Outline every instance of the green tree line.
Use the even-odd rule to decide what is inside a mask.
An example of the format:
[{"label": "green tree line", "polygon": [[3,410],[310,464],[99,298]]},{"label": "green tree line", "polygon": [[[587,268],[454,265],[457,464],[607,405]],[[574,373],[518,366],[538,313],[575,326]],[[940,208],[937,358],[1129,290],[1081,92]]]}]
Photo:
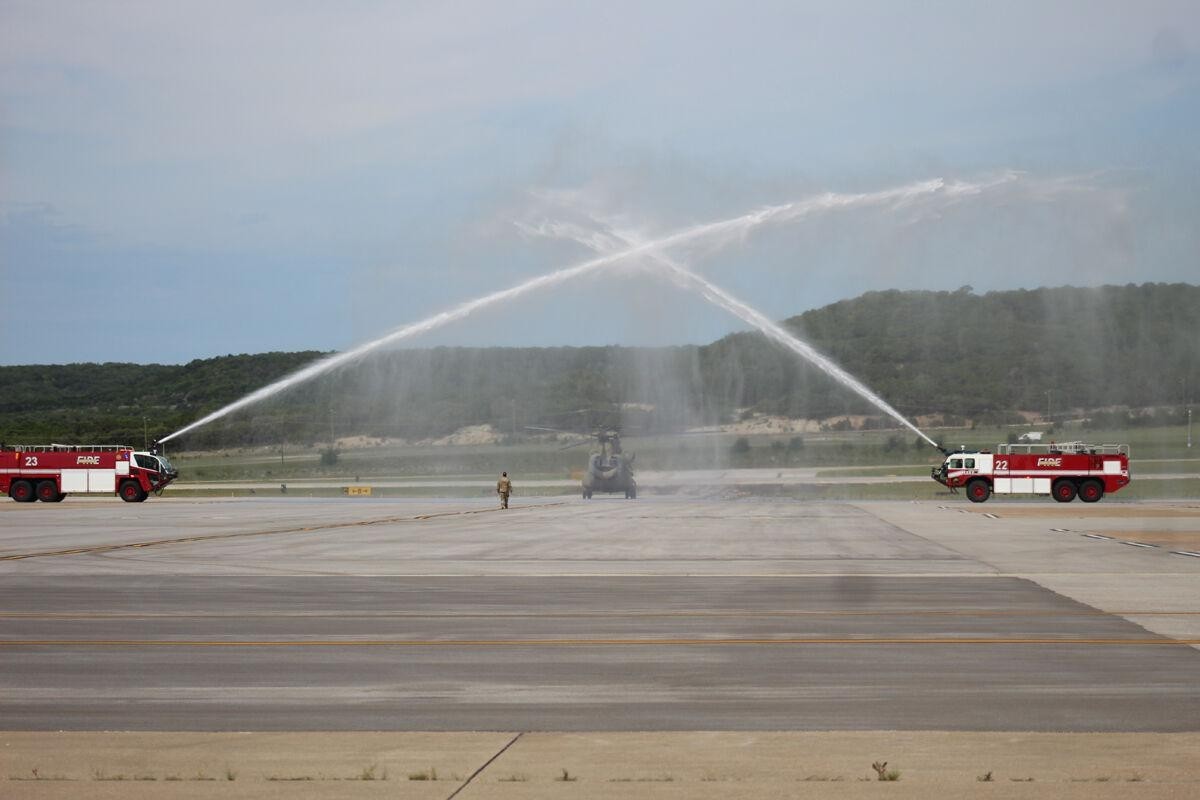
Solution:
[{"label": "green tree line", "polygon": [[[291,442],[315,444],[350,435],[417,439],[445,435],[466,425],[487,424],[518,438],[531,426],[581,430],[616,424],[652,433],[726,421],[747,411],[813,418],[878,413],[864,401],[757,333],[734,333],[708,345],[669,347],[432,348],[381,353],[307,383],[258,406],[200,429],[177,443],[188,448]],[[1200,287],[1185,283],[977,292],[972,290],[872,292],[788,318],[783,325],[828,355],[906,415],[935,414],[987,422],[1008,422],[1019,409],[1059,416],[1082,409],[1107,418],[1143,407],[1180,407],[1200,390]],[[0,366],[0,440],[10,443],[142,442],[172,431],[327,354],[308,352],[224,356],[175,365],[118,363]]]}]

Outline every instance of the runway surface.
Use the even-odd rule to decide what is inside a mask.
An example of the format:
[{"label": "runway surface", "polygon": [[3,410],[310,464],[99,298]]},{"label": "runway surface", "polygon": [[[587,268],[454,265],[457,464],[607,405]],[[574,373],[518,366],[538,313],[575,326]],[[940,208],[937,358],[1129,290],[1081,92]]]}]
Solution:
[{"label": "runway surface", "polygon": [[1196,731],[1200,725],[1200,561],[1171,546],[1126,547],[1139,529],[1176,544],[1200,535],[1200,508],[1179,504],[1118,505],[871,503],[616,501],[555,500],[502,513],[475,501],[299,499],[153,502],[135,506],[104,500],[3,507],[0,513],[0,728],[8,730],[873,730]]}]

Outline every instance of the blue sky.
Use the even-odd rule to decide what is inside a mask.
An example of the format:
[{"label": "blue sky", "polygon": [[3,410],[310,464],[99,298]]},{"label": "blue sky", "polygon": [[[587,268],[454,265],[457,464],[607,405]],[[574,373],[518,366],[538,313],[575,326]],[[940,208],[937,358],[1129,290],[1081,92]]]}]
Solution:
[{"label": "blue sky", "polygon": [[[0,10],[0,364],[100,361],[178,362],[227,353],[343,348],[467,299],[587,257],[576,245],[530,238],[513,223],[573,213],[546,200],[565,197],[651,234],[825,191],[868,191],[934,177],[970,181],[1012,169],[1022,175],[1020,188],[932,213],[886,210],[831,214],[694,257],[693,267],[777,317],[884,288],[988,289],[1153,281],[1196,281],[1200,273],[1200,7],[1193,2],[926,3],[597,3],[5,2]],[[658,281],[618,270],[482,314],[412,344],[651,344],[706,341],[741,326]]]}]

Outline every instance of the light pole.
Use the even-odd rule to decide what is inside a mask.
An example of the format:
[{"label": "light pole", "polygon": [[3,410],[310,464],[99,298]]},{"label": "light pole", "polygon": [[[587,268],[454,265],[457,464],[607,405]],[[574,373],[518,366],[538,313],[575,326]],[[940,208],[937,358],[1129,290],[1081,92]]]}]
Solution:
[{"label": "light pole", "polygon": [[1192,446],[1191,423],[1192,415],[1192,410],[1189,403],[1186,388],[1186,378],[1180,377],[1181,391],[1181,401],[1186,408],[1187,414],[1187,446],[1190,450]]},{"label": "light pole", "polygon": [[147,418],[143,415],[144,450],[148,450],[148,431]]}]

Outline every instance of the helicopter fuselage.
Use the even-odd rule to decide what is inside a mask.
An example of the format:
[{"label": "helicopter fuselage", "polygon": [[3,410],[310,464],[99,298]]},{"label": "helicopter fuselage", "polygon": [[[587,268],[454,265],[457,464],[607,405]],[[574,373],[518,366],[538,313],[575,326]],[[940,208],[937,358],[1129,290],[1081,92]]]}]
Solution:
[{"label": "helicopter fuselage", "polygon": [[627,499],[635,499],[637,495],[637,486],[634,477],[633,462],[634,456],[624,454],[620,446],[619,437],[615,434],[602,434],[599,438],[601,450],[590,454],[587,468],[582,479],[582,492],[584,499],[590,499],[594,493],[624,493]]},{"label": "helicopter fuselage", "polygon": [[582,486],[585,499],[593,493],[615,493],[624,492],[627,496],[635,496],[636,488],[632,467],[628,458],[622,455],[609,455],[601,453],[592,453],[589,459],[588,467],[582,478]]}]

